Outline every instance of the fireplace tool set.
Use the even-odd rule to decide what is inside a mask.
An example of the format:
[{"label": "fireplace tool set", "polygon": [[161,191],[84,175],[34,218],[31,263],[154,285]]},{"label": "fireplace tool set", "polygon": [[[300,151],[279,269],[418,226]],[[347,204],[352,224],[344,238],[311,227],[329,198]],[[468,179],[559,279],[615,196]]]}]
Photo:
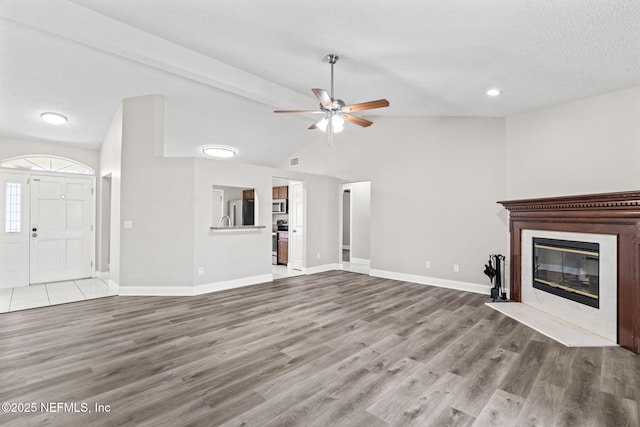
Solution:
[{"label": "fireplace tool set", "polygon": [[493,254],[489,256],[488,264],[485,264],[484,274],[488,276],[493,286],[491,290],[491,297],[494,303],[498,299],[507,300],[506,295],[506,290],[504,286],[504,268],[505,256],[498,254]]}]

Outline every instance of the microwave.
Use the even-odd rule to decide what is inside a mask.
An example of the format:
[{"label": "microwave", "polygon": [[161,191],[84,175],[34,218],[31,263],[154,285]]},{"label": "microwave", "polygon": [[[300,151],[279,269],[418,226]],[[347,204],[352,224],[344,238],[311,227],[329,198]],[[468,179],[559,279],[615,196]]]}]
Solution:
[{"label": "microwave", "polygon": [[287,213],[287,199],[274,199],[273,202],[272,213]]}]

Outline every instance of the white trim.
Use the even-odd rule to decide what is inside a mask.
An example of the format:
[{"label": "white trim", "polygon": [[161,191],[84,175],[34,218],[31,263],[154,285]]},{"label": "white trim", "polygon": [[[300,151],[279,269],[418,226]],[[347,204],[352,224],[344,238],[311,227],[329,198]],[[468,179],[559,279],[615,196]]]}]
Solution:
[{"label": "white trim", "polygon": [[447,279],[437,278],[387,271],[374,269],[370,269],[370,276],[411,282],[421,284],[434,286],[489,295],[491,287],[487,285],[483,285],[469,282],[456,281]]},{"label": "white trim", "polygon": [[370,269],[370,263],[354,263],[345,261],[339,264],[340,270],[357,273],[369,275]]},{"label": "white trim", "polygon": [[197,285],[193,288],[194,295],[198,295],[213,292],[230,289],[253,285],[273,281],[273,273],[261,275],[229,280]]},{"label": "white trim", "polygon": [[273,281],[273,273],[261,275],[210,283],[193,286],[130,286],[124,285],[119,287],[119,295],[124,296],[194,296],[224,290],[242,287],[262,283]]},{"label": "white trim", "polygon": [[107,284],[109,288],[113,290],[119,295],[120,293],[120,287],[117,283],[110,279],[106,279]]},{"label": "white trim", "polygon": [[368,259],[364,259],[351,257],[349,262],[354,263],[361,264],[370,265],[370,260]]},{"label": "white trim", "polygon": [[193,286],[137,286],[123,285],[119,287],[119,295],[122,296],[193,296]]},{"label": "white trim", "polygon": [[94,277],[96,277],[104,280],[109,279],[110,276],[108,271],[106,272],[102,272],[96,271]]},{"label": "white trim", "polygon": [[350,250],[350,245],[342,245],[342,249],[345,250]]},{"label": "white trim", "polygon": [[332,264],[328,264],[317,266],[305,268],[302,269],[302,273],[307,275],[311,274],[315,274],[329,271],[338,270],[340,269],[340,265],[337,263],[330,263]]}]

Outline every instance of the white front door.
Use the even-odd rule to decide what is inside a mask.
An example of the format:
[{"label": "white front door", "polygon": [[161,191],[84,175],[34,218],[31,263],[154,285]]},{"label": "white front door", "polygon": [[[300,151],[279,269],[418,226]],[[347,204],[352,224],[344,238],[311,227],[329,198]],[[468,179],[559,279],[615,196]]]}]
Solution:
[{"label": "white front door", "polygon": [[31,175],[31,213],[29,234],[30,241],[30,283],[38,283],[92,277],[92,212],[92,178],[61,176]]},{"label": "white front door", "polygon": [[0,172],[0,186],[2,205],[0,209],[1,226],[0,235],[0,288],[8,288],[29,285],[28,269],[29,255],[29,229],[27,203],[28,192],[27,175],[22,173]]},{"label": "white front door", "polygon": [[298,270],[302,270],[304,265],[304,237],[305,233],[304,212],[304,191],[302,182],[295,182],[290,185],[290,206],[289,243],[289,251],[292,268]]}]

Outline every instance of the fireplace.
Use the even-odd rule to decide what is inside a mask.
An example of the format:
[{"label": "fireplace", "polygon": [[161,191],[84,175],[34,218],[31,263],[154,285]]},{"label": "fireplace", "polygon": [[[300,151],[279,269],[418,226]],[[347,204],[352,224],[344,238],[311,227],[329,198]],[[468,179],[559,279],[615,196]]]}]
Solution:
[{"label": "fireplace", "polygon": [[583,304],[599,309],[599,243],[540,238],[535,236],[532,240],[533,249],[532,284],[534,288]]},{"label": "fireplace", "polygon": [[[640,355],[640,191],[623,192],[503,201],[499,202],[509,211],[510,242],[509,273],[510,300],[520,302],[530,291],[537,298],[545,298],[545,294],[560,301],[560,312],[565,311],[563,300],[584,307],[593,313],[602,312],[609,303],[604,301],[604,297],[613,293],[610,289],[604,290],[603,273],[608,276],[606,286],[613,286],[615,290],[614,334],[616,343]],[[595,241],[588,236],[600,235],[598,255],[598,291],[586,291],[592,295],[597,295],[598,308],[561,298],[539,289],[532,284],[534,272],[533,238],[539,237],[549,239],[576,241]],[[589,289],[586,283],[587,279],[584,274],[574,274],[572,280]],[[603,253],[603,243],[608,249]],[[614,258],[606,253],[616,253]],[[596,281],[589,279],[589,286]],[[604,262],[611,257],[611,262]]]}]

